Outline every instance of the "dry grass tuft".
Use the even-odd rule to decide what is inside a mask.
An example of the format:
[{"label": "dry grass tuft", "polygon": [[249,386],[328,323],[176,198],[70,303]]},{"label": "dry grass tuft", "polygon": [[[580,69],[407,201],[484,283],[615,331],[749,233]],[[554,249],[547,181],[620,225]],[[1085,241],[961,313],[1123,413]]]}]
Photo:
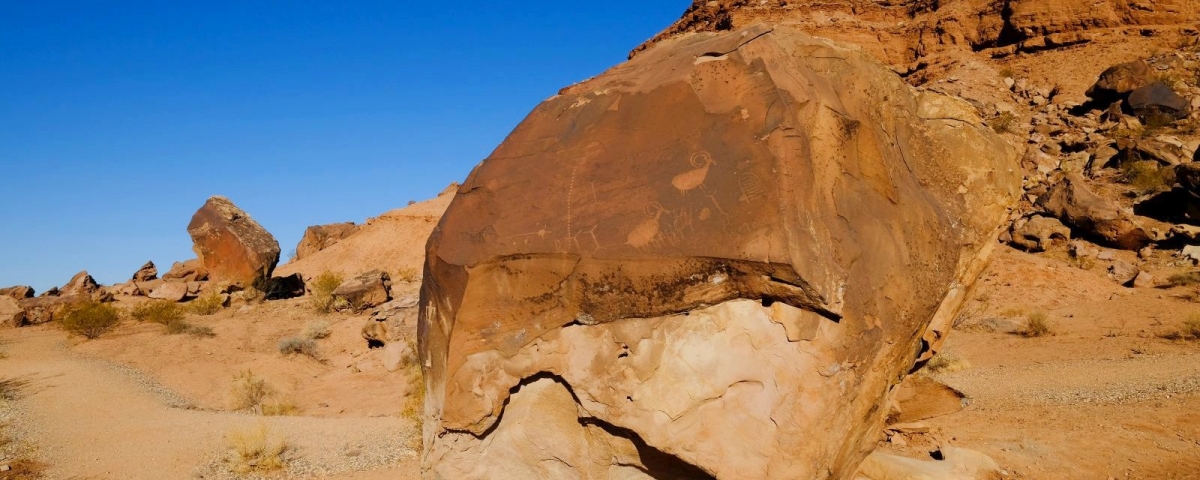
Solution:
[{"label": "dry grass tuft", "polygon": [[180,319],[172,321],[166,324],[166,330],[169,335],[188,334],[197,337],[210,338],[215,337],[215,333],[210,327],[191,324]]},{"label": "dry grass tuft", "polygon": [[420,272],[414,268],[403,268],[396,272],[397,273],[390,278],[408,283],[413,283],[421,280]]},{"label": "dry grass tuft", "polygon": [[327,271],[315,277],[310,286],[311,294],[310,305],[313,309],[321,313],[328,313],[334,309],[335,305],[335,299],[332,293],[343,283],[343,279],[341,275]]},{"label": "dry grass tuft", "polygon": [[1168,169],[1162,169],[1156,161],[1136,161],[1122,164],[1122,180],[1138,191],[1143,193],[1169,189],[1175,180]]},{"label": "dry grass tuft", "polygon": [[319,353],[316,342],[311,339],[297,336],[281,339],[278,344],[278,349],[280,353],[286,356],[293,355],[303,355],[320,361]]},{"label": "dry grass tuft", "polygon": [[312,340],[318,340],[328,338],[331,334],[328,323],[320,320],[309,322],[301,333],[301,337]]},{"label": "dry grass tuft", "polygon": [[235,375],[230,394],[230,409],[235,411],[255,409],[260,410],[263,403],[270,397],[275,395],[275,390],[262,378],[255,375],[253,371],[247,370]]},{"label": "dry grass tuft", "polygon": [[1170,288],[1184,286],[1188,286],[1200,284],[1200,272],[1194,271],[1193,272],[1171,275],[1167,280],[1166,288]]},{"label": "dry grass tuft", "polygon": [[0,472],[0,480],[22,480],[42,478],[48,465],[38,461],[24,458],[17,458],[4,461],[3,464],[9,467],[9,471]]},{"label": "dry grass tuft", "polygon": [[1172,340],[1200,340],[1200,316],[1194,315],[1184,322],[1179,329],[1158,335],[1161,338]]},{"label": "dry grass tuft", "polygon": [[216,314],[224,308],[226,303],[226,298],[218,292],[214,291],[197,298],[188,303],[189,310],[198,315],[207,316]]},{"label": "dry grass tuft", "polygon": [[299,407],[291,400],[273,400],[262,404],[261,408],[263,416],[291,416],[298,415],[300,411]]},{"label": "dry grass tuft", "polygon": [[970,362],[950,352],[947,351],[939,353],[927,362],[923,370],[930,374],[952,373],[962,371],[971,368]]},{"label": "dry grass tuft", "polygon": [[[423,438],[424,402],[426,391],[426,387],[421,368],[416,358],[412,357],[406,361],[404,368],[407,381],[412,385],[410,392],[405,398],[400,414],[402,418],[410,420],[415,426],[414,430],[406,440],[407,445],[415,451],[420,452],[423,448]],[[414,354],[417,350],[415,345],[410,345]]]},{"label": "dry grass tuft", "polygon": [[152,300],[133,307],[129,312],[131,317],[140,322],[150,322],[167,325],[172,322],[181,320],[184,316],[184,311],[177,303],[164,300]]},{"label": "dry grass tuft", "polygon": [[59,321],[60,325],[70,333],[83,336],[89,339],[95,339],[112,329],[119,323],[119,312],[114,306],[93,302],[86,302],[67,307],[65,313]]},{"label": "dry grass tuft", "polygon": [[1027,315],[1025,328],[1018,333],[1025,337],[1040,337],[1053,335],[1053,331],[1050,325],[1046,314],[1039,312]]},{"label": "dry grass tuft", "polygon": [[282,469],[285,463],[284,454],[287,450],[287,443],[285,437],[272,435],[265,423],[260,423],[256,427],[245,430],[235,430],[230,432],[226,438],[232,454],[230,461],[230,469],[238,474],[264,473]]},{"label": "dry grass tuft", "polygon": [[1007,133],[1012,132],[1017,122],[1017,118],[1012,112],[1004,112],[995,118],[990,122],[993,130],[997,133]]}]

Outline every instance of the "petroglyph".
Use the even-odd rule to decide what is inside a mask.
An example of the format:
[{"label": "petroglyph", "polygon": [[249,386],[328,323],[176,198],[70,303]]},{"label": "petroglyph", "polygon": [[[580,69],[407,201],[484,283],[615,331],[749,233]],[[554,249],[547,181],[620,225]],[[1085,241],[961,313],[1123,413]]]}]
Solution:
[{"label": "petroglyph", "polygon": [[709,153],[702,151],[693,154],[689,160],[694,169],[677,175],[672,179],[672,185],[682,193],[692,190],[701,186],[705,181],[711,166],[716,164]]},{"label": "petroglyph", "polygon": [[651,218],[642,222],[628,234],[626,243],[631,246],[637,248],[641,248],[650,245],[658,235],[660,230],[660,220],[665,211],[661,204],[655,203],[646,206],[646,212]]}]

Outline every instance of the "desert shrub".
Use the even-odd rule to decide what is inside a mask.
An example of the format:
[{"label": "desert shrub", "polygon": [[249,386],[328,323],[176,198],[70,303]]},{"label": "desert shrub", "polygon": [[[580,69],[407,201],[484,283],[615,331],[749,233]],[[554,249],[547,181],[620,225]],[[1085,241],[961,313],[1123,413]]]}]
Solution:
[{"label": "desert shrub", "polygon": [[216,314],[225,307],[226,298],[219,292],[214,291],[203,295],[188,303],[188,307],[194,314],[207,316]]},{"label": "desert shrub", "polygon": [[1165,286],[1169,288],[1174,287],[1195,285],[1200,283],[1200,271],[1194,271],[1185,273],[1172,275],[1168,278]]},{"label": "desert shrub", "polygon": [[260,409],[264,401],[275,394],[275,390],[268,384],[266,380],[256,375],[250,369],[235,375],[231,388],[229,405],[232,410],[239,410]]},{"label": "desert shrub", "polygon": [[95,339],[115,327],[119,322],[119,312],[114,306],[93,302],[86,302],[67,307],[59,322],[62,327],[70,333],[80,335],[90,339]]},{"label": "desert shrub", "polygon": [[421,276],[419,271],[414,268],[404,268],[397,271],[395,275],[391,278],[408,283],[412,283],[420,280]]},{"label": "desert shrub", "polygon": [[1012,132],[1017,122],[1017,118],[1012,112],[1003,112],[991,121],[991,128],[997,133],[1005,133]]},{"label": "desert shrub", "polygon": [[322,313],[327,313],[334,310],[335,302],[333,293],[343,282],[343,276],[327,271],[315,277],[310,286],[311,294],[310,304],[313,309]]},{"label": "desert shrub", "polygon": [[299,414],[299,407],[293,402],[289,400],[275,400],[266,402],[261,405],[261,413],[265,416],[291,416]]},{"label": "desert shrub", "polygon": [[129,313],[131,317],[140,322],[151,322],[164,325],[168,325],[172,322],[182,320],[184,313],[183,309],[179,305],[174,302],[162,300],[155,300],[142,303],[132,308]]},{"label": "desert shrub", "polygon": [[1015,78],[1016,74],[1014,70],[1010,67],[1004,67],[999,71],[999,75],[1001,79],[1008,78]]},{"label": "desert shrub", "polygon": [[1179,329],[1159,334],[1158,337],[1171,340],[1200,340],[1200,316],[1194,315],[1184,322]]},{"label": "desert shrub", "polygon": [[227,435],[227,442],[232,454],[230,469],[237,473],[242,474],[269,472],[283,468],[285,460],[283,456],[287,448],[287,441],[281,436],[272,435],[265,423],[260,423],[254,428],[243,430],[234,430]]},{"label": "desert shrub", "polygon": [[316,340],[328,338],[331,334],[328,323],[322,321],[312,321],[306,325],[305,329],[301,332],[301,337],[312,340]]},{"label": "desert shrub", "polygon": [[215,333],[210,327],[194,325],[179,319],[170,322],[166,324],[166,332],[171,335],[186,334],[198,337],[214,337]]},{"label": "desert shrub", "polygon": [[1046,314],[1039,312],[1030,314],[1026,318],[1026,323],[1024,328],[1019,332],[1021,336],[1030,337],[1038,337],[1047,336],[1053,333]]},{"label": "desert shrub", "polygon": [[1170,178],[1168,169],[1161,168],[1156,161],[1136,161],[1134,162],[1127,162],[1122,165],[1123,173],[1121,179],[1135,189],[1141,192],[1147,192],[1165,188],[1169,188],[1170,184],[1174,183],[1174,178]]},{"label": "desert shrub", "polygon": [[939,353],[929,360],[923,369],[929,374],[952,373],[969,369],[972,365],[967,361],[950,352],[947,351]]},{"label": "desert shrub", "polygon": [[312,339],[301,337],[289,337],[280,340],[278,344],[278,349],[280,353],[286,356],[291,355],[304,355],[314,359],[319,359],[319,355],[316,342]]}]

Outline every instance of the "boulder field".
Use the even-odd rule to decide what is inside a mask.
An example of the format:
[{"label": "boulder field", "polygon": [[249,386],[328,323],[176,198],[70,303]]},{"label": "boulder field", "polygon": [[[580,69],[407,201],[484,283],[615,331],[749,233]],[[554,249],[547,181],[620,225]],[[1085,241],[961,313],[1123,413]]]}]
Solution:
[{"label": "boulder field", "polygon": [[537,107],[466,180],[428,241],[419,317],[419,353],[426,379],[423,469],[429,478],[850,478],[875,445],[899,381],[936,351],[967,288],[979,273],[1021,190],[1018,154],[960,100],[915,88],[859,49],[810,36],[793,27],[753,25],[738,30],[670,37],[594,79],[567,88]]}]

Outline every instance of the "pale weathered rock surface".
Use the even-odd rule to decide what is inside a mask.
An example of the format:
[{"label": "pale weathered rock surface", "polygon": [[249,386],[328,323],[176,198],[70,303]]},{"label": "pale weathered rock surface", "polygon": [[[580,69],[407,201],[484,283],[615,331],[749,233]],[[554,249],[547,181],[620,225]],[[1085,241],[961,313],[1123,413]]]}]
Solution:
[{"label": "pale weathered rock surface", "polygon": [[199,259],[191,259],[183,262],[175,262],[167,273],[163,275],[161,280],[168,281],[178,281],[187,282],[208,280],[208,273]]},{"label": "pale weathered rock surface", "polygon": [[71,295],[90,295],[99,291],[100,287],[96,281],[90,275],[87,271],[81,271],[71,278],[60,290],[60,295],[68,296]]},{"label": "pale weathered rock surface", "polygon": [[381,305],[391,300],[391,281],[389,275],[385,272],[373,270],[346,281],[331,293],[334,297],[345,299],[348,305],[355,310],[359,311]]},{"label": "pale weathered rock surface", "polygon": [[257,222],[225,197],[213,196],[194,215],[188,227],[188,231],[194,243],[193,248],[211,281],[225,282],[243,287],[251,287],[270,277],[279,259],[280,249],[278,242]]},{"label": "pale weathered rock surface", "polygon": [[302,238],[296,247],[294,260],[302,259],[327,248],[358,231],[359,226],[351,222],[312,226],[306,229]]},{"label": "pale weathered rock surface", "polygon": [[1025,221],[1014,226],[1012,237],[1012,243],[1028,251],[1044,251],[1048,249],[1056,242],[1064,243],[1070,240],[1071,236],[1070,229],[1065,226],[1057,219],[1035,215]]},{"label": "pale weathered rock surface", "polygon": [[14,286],[0,289],[0,296],[5,296],[16,299],[31,298],[34,296],[35,292],[33,288],[28,286]]},{"label": "pale weathered rock surface", "polygon": [[982,453],[967,449],[952,447],[944,447],[939,450],[940,460],[922,460],[878,452],[871,454],[863,463],[859,472],[860,478],[867,480],[998,480],[1006,477],[993,459]]},{"label": "pale weathered rock surface", "polygon": [[433,478],[638,478],[848,478],[876,444],[896,382],[940,345],[966,288],[982,268],[1018,191],[1017,155],[962,101],[913,89],[865,54],[783,27],[752,27],[722,35],[700,34],[664,42],[596,78],[569,88],[542,104],[469,176],[430,239],[421,298],[420,354],[427,382],[424,467]]},{"label": "pale weathered rock surface", "polygon": [[25,318],[25,312],[21,307],[17,299],[6,295],[0,295],[0,326],[19,327],[23,325]]}]

